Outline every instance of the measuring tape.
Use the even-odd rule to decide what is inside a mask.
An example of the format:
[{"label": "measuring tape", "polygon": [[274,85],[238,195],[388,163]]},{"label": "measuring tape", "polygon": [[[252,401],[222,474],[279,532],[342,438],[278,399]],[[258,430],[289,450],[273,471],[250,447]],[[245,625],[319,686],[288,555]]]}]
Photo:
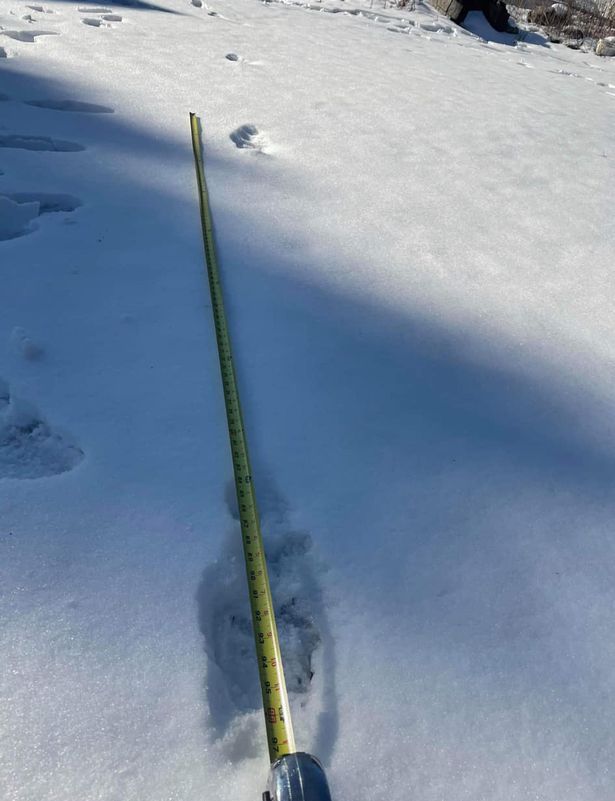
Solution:
[{"label": "measuring tape", "polygon": [[226,410],[245,560],[253,627],[265,718],[270,761],[274,762],[285,755],[295,753],[295,744],[270,587],[242,416],[215,250],[212,220],[204,170],[200,121],[194,113],[190,113],[190,121],[199,195],[200,212],[204,246]]},{"label": "measuring tape", "polygon": [[189,113],[199,196],[200,215],[222,381],[234,472],[254,634],[271,766],[263,801],[331,801],[327,779],[320,763],[308,753],[296,752],[288,699],[262,538],[235,373],[216,256],[212,221],[204,170],[200,121],[194,113]]}]

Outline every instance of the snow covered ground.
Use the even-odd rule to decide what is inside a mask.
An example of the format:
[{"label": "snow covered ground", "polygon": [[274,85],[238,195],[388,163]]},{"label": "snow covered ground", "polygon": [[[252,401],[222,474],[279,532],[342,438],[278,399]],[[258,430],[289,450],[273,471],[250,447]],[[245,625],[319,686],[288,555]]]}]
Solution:
[{"label": "snow covered ground", "polygon": [[615,61],[547,44],[538,31],[519,39],[491,32],[475,14],[463,31],[421,4],[412,11],[348,2],[265,4],[252,0],[120,0],[99,7],[55,0],[41,4],[0,3],[0,644],[0,786],[6,801],[186,801],[259,799],[267,771],[266,748],[246,623],[236,528],[228,488],[231,470],[202,251],[187,112],[202,116],[209,184],[247,424],[288,665],[298,746],[323,759],[336,801],[608,801],[615,798],[615,339],[614,324]]}]

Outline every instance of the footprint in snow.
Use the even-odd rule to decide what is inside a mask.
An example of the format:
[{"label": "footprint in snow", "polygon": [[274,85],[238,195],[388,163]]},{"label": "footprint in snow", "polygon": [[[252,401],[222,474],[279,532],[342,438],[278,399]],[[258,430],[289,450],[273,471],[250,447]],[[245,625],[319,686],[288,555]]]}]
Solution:
[{"label": "footprint in snow", "polygon": [[4,47],[0,47],[0,59],[10,57],[10,53]]},{"label": "footprint in snow", "polygon": [[225,59],[235,63],[239,62],[243,65],[247,65],[249,67],[258,67],[262,66],[264,62],[260,61],[247,61],[241,56],[232,52],[225,55]]},{"label": "footprint in snow", "polygon": [[443,24],[437,21],[427,21],[425,22],[420,22],[419,27],[423,30],[431,32],[439,33],[452,34],[454,29],[449,25]]},{"label": "footprint in snow", "polygon": [[123,22],[123,18],[120,14],[112,13],[111,9],[104,7],[88,7],[82,6],[77,9],[81,13],[95,14],[95,17],[86,17],[81,19],[82,23],[92,27],[112,27],[111,23],[119,23]]},{"label": "footprint in snow", "polygon": [[72,100],[32,100],[26,101],[26,104],[40,108],[48,109],[56,111],[86,113],[114,113],[114,108],[91,103]]},{"label": "footprint in snow", "polygon": [[0,378],[0,478],[33,479],[56,475],[72,470],[83,460],[85,454],[69,434],[54,429],[40,414],[34,405],[21,401],[12,396],[7,382]]},{"label": "footprint in snow", "polygon": [[238,149],[250,149],[267,154],[271,151],[270,144],[266,136],[258,130],[256,126],[252,124],[244,124],[236,129],[230,134],[230,138]]},{"label": "footprint in snow", "polygon": [[80,200],[74,196],[63,194],[39,193],[14,193],[0,196],[0,242],[30,234],[36,229],[36,219],[45,214],[63,212],[69,214],[82,205]]},{"label": "footprint in snow", "polygon": [[0,33],[1,34],[18,41],[29,43],[34,43],[37,37],[53,35],[58,35],[58,32],[54,31],[29,31],[5,30]]},{"label": "footprint in snow", "polygon": [[43,6],[44,5],[27,5],[26,7],[33,11],[40,13],[54,14],[56,12]]},{"label": "footprint in snow", "polygon": [[111,27],[111,25],[105,22],[104,18],[82,18],[82,23],[89,26],[94,27],[100,28]]},{"label": "footprint in snow", "polygon": [[27,332],[21,327],[15,327],[12,331],[9,340],[11,348],[16,355],[28,361],[38,360],[43,354],[43,348],[31,338]]},{"label": "footprint in snow", "polygon": [[[205,650],[214,667],[208,673],[207,696],[212,722],[228,756],[234,760],[256,754],[259,738],[254,736],[261,724],[260,718],[261,698],[254,649],[251,615],[247,594],[245,570],[240,531],[236,530],[230,532],[219,560],[205,569],[197,591],[199,627],[204,637]],[[319,621],[322,615],[321,592],[316,577],[322,569],[312,551],[312,541],[308,533],[289,530],[284,505],[274,492],[260,496],[268,568],[289,695],[296,700],[308,700],[318,661],[316,654],[322,639]],[[239,520],[232,481],[226,493],[227,505],[232,516]]]},{"label": "footprint in snow", "polygon": [[41,137],[22,135],[0,135],[0,148],[19,149],[35,151],[64,152],[74,152],[86,150],[84,146],[80,144],[68,141],[60,140],[56,140],[49,137]]}]

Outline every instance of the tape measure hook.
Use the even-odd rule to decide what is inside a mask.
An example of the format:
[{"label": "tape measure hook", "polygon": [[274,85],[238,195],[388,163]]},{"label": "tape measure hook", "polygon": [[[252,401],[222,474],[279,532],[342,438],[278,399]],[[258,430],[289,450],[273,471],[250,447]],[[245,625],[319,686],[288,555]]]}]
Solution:
[{"label": "tape measure hook", "polygon": [[330,791],[324,771],[319,761],[310,754],[303,752],[296,752],[282,757],[271,765],[267,789],[263,795],[263,801],[331,801]]}]

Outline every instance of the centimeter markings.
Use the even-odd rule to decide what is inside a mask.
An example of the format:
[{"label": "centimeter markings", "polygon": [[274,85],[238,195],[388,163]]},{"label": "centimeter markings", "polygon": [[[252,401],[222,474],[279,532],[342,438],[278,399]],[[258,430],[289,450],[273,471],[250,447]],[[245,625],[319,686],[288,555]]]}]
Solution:
[{"label": "centimeter markings", "polygon": [[296,752],[287,693],[256,502],[235,374],[214,242],[213,227],[204,170],[200,122],[195,113],[190,113],[190,121],[199,195],[200,212],[208,276],[223,387],[244,551],[257,659],[258,663],[270,758],[271,762],[286,754]]}]

